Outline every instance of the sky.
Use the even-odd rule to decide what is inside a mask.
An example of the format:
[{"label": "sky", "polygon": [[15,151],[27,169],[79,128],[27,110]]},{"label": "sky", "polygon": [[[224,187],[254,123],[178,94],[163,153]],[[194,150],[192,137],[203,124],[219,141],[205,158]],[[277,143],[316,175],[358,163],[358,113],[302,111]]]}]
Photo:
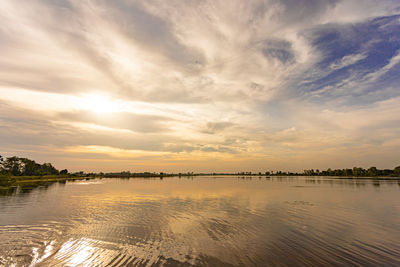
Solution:
[{"label": "sky", "polygon": [[27,1],[1,0],[0,6],[0,155],[27,157],[40,162],[50,162],[59,169],[66,168],[71,171],[150,171],[179,172],[298,171],[313,169],[364,167],[393,168],[400,165],[400,2],[396,0],[173,0],[136,1],[132,0],[37,0]]}]

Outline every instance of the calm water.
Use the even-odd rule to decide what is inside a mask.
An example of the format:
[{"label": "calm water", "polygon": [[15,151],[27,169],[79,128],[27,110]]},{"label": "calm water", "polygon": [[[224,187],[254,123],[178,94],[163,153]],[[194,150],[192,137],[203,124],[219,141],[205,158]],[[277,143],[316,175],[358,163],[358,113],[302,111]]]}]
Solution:
[{"label": "calm water", "polygon": [[17,192],[7,195],[0,196],[0,265],[33,266],[159,266],[232,266],[298,265],[400,265],[400,185],[398,181],[351,180],[326,178],[285,178],[199,177],[191,179],[186,178],[142,179],[103,179],[52,185],[34,189],[28,192]]}]

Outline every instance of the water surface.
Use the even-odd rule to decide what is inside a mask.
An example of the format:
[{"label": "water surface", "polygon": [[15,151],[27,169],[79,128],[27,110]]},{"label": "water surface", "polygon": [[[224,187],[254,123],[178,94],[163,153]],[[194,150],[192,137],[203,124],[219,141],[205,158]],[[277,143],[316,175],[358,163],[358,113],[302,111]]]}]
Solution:
[{"label": "water surface", "polygon": [[262,177],[195,177],[197,178],[131,179],[101,179],[86,181],[59,183],[26,191],[9,192],[0,196],[0,266],[125,266],[243,266],[288,265],[400,265],[400,185],[398,181],[386,181],[305,177],[268,178]]}]

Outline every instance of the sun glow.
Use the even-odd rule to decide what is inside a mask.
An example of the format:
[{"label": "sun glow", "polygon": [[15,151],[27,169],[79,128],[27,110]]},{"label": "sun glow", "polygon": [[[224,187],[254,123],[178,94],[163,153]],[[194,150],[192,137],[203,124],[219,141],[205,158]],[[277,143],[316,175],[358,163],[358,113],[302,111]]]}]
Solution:
[{"label": "sun glow", "polygon": [[98,113],[109,113],[121,111],[121,107],[118,102],[111,99],[107,96],[105,95],[97,94],[95,95],[87,95],[83,96],[81,101],[80,106],[83,109],[89,110]]}]

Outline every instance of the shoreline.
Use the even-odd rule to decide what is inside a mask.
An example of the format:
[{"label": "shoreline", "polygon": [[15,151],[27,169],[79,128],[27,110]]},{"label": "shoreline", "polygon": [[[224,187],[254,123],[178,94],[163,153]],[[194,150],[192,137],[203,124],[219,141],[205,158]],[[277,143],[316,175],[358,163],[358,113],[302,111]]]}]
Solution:
[{"label": "shoreline", "polygon": [[48,185],[57,182],[62,182],[80,180],[87,180],[91,179],[98,178],[93,176],[87,177],[77,177],[66,175],[67,176],[61,175],[57,176],[53,175],[47,176],[0,176],[0,190],[8,190],[12,188],[23,187],[36,187],[42,185]]},{"label": "shoreline", "polygon": [[259,175],[253,174],[249,175],[227,174],[204,174],[182,175],[167,175],[141,176],[137,175],[127,176],[83,176],[61,175],[37,176],[0,176],[0,189],[2,191],[20,187],[23,188],[32,188],[43,185],[49,185],[57,182],[64,183],[68,181],[90,180],[98,178],[122,179],[139,178],[158,178],[160,179],[172,177],[203,177],[207,176],[212,177],[234,176],[243,177],[265,177],[266,179],[275,178],[282,178],[286,177],[290,178],[299,177],[305,177],[311,179],[320,178],[324,177],[334,179],[361,180],[377,180],[381,181],[390,180],[400,180],[400,177],[386,176],[338,176],[318,176],[296,175]]}]

